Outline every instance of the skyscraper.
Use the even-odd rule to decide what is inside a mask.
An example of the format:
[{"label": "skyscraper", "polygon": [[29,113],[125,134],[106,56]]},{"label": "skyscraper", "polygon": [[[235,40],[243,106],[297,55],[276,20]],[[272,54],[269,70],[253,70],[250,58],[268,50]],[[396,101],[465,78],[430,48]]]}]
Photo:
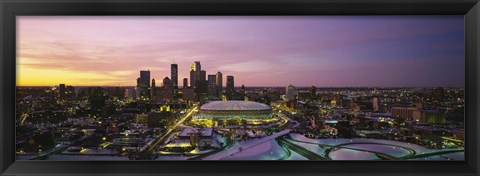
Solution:
[{"label": "skyscraper", "polygon": [[208,82],[206,78],[206,72],[205,70],[201,70],[198,78],[196,82],[196,87],[195,92],[200,95],[199,98],[202,98],[202,96],[206,96],[208,94],[209,88]]},{"label": "skyscraper", "polygon": [[139,98],[142,98],[147,99],[145,98],[150,98],[151,91],[150,90],[150,71],[148,70],[141,70],[140,72],[140,76],[137,80],[137,86],[140,92]]},{"label": "skyscraper", "polygon": [[222,74],[220,71],[216,73],[216,81],[217,93],[217,97],[218,95],[219,97],[222,92],[223,88],[223,83]]},{"label": "skyscraper", "polygon": [[207,80],[206,71],[205,70],[201,70],[200,73],[200,79],[198,80],[202,81],[206,81]]},{"label": "skyscraper", "polygon": [[183,88],[187,88],[188,86],[188,78],[183,78]]},{"label": "skyscraper", "polygon": [[176,64],[171,64],[171,77],[173,92],[173,97],[176,98],[178,91],[178,65]]},{"label": "skyscraper", "polygon": [[208,94],[211,96],[217,96],[216,83],[216,75],[208,75]]},{"label": "skyscraper", "polygon": [[163,80],[163,86],[165,89],[169,89],[172,88],[172,82],[170,78],[169,77],[165,77]]},{"label": "skyscraper", "polygon": [[191,64],[190,67],[190,85],[192,88],[195,87],[196,79],[195,64]]},{"label": "skyscraper", "polygon": [[149,88],[150,86],[150,72],[148,69],[147,71],[143,70],[141,71],[140,72],[140,80],[139,84],[141,84],[138,86],[142,87],[143,86]]},{"label": "skyscraper", "polygon": [[197,84],[200,79],[201,73],[201,66],[200,61],[196,61],[194,62],[195,66],[195,71],[194,69],[195,73],[194,72],[195,77],[194,75],[195,78],[194,83],[195,81],[195,86],[193,87],[197,87]]},{"label": "skyscraper", "polygon": [[150,93],[150,97],[154,97],[156,86],[155,79],[152,79],[152,81],[150,90],[151,92]]},{"label": "skyscraper", "polygon": [[174,88],[178,86],[178,65],[176,64],[171,64],[171,77],[172,85]]},{"label": "skyscraper", "polygon": [[196,61],[194,62],[195,66],[195,72],[196,70],[199,74],[201,70],[201,66],[200,61]]},{"label": "skyscraper", "polygon": [[228,96],[233,94],[234,92],[234,77],[230,75],[228,77],[227,75],[226,89],[226,93]]}]

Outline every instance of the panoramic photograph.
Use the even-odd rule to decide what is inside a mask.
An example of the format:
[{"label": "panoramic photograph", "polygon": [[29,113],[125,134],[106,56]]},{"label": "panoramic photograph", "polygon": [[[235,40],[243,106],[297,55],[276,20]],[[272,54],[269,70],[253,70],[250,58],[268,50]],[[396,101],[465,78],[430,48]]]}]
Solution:
[{"label": "panoramic photograph", "polygon": [[319,161],[346,160],[465,161],[465,76],[464,15],[454,16],[16,16],[16,29],[16,160],[107,160],[155,160],[160,161],[183,160],[306,160]]}]

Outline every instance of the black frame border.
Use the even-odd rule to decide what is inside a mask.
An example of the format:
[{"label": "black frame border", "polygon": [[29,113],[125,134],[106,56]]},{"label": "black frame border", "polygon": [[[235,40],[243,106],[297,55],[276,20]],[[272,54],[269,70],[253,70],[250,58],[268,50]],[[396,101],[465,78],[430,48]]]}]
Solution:
[{"label": "black frame border", "polygon": [[[470,176],[479,175],[480,142],[479,137],[479,97],[480,19],[480,4],[478,0],[321,0],[191,0],[41,0],[0,0],[0,52],[1,56],[0,63],[0,167],[0,175],[200,175],[320,175],[434,175],[459,175]],[[133,162],[123,161],[46,161],[42,162],[28,161],[15,161],[15,122],[14,118],[15,106],[15,92],[16,26],[15,19],[16,15],[465,15],[465,20],[466,116],[466,161],[447,162],[443,161],[340,161],[320,162],[280,161],[137,161]]]}]

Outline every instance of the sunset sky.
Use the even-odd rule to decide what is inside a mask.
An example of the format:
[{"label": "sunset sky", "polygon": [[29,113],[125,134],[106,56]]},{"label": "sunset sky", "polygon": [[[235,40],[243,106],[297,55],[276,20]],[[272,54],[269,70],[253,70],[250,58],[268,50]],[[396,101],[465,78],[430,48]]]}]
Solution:
[{"label": "sunset sky", "polygon": [[153,78],[160,82],[165,77],[170,77],[170,63],[177,63],[179,68],[179,83],[181,87],[183,78],[189,78],[189,65],[195,61],[200,61],[203,69],[210,75],[220,71],[225,75],[234,75],[236,86],[285,86],[291,84],[297,86],[342,87],[347,86],[415,87],[464,86],[464,16],[324,16],[308,17],[304,16],[290,17],[200,17],[184,16],[180,17],[168,16],[132,17],[98,17],[22,16],[17,18],[17,86],[53,86],[62,83],[75,86],[134,86],[140,70],[150,70]]}]

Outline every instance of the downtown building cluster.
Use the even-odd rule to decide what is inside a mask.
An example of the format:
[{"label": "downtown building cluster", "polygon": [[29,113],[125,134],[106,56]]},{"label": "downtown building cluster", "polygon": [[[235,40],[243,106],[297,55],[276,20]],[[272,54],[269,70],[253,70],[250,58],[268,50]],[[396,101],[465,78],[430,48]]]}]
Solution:
[{"label": "downtown building cluster", "polygon": [[[244,100],[244,95],[240,92],[236,92],[235,89],[234,76],[230,75],[226,76],[226,88],[223,87],[223,74],[219,71],[215,74],[207,74],[206,70],[202,70],[200,61],[196,61],[190,65],[189,72],[190,78],[183,78],[183,85],[180,87],[178,83],[178,64],[171,64],[170,70],[171,75],[164,78],[159,86],[158,82],[152,77],[150,70],[140,70],[140,76],[137,80],[137,83],[135,87],[127,89],[125,93],[126,97],[137,100],[164,101],[170,102],[176,100],[181,99],[185,101],[198,101],[205,102],[209,100]],[[242,86],[244,91],[244,86]]]}]

